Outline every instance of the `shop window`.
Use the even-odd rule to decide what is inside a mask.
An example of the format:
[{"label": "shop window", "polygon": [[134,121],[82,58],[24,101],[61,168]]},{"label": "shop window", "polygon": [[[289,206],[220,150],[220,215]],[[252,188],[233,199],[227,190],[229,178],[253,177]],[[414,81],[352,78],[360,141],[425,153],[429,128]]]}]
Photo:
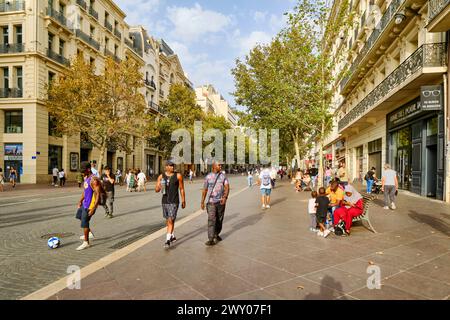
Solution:
[{"label": "shop window", "polygon": [[13,111],[5,111],[5,133],[23,133],[23,111],[21,110],[17,110]]},{"label": "shop window", "polygon": [[382,150],[382,140],[380,137],[380,139],[372,141],[368,143],[368,153],[371,154],[369,153],[381,152]]},{"label": "shop window", "polygon": [[56,167],[59,169],[62,169],[62,149],[64,149],[60,146],[49,145],[48,158],[48,174],[52,174],[52,169]]}]

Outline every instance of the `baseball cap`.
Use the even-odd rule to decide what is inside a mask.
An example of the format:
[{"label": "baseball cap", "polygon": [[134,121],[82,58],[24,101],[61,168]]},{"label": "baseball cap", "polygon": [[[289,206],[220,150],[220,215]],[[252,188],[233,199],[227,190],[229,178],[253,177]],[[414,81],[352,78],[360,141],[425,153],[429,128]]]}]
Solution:
[{"label": "baseball cap", "polygon": [[172,159],[168,159],[166,162],[166,166],[175,166],[175,164],[173,160]]},{"label": "baseball cap", "polygon": [[91,164],[87,161],[83,161],[82,163],[81,161],[80,168],[80,172],[84,172],[88,169],[91,169]]}]

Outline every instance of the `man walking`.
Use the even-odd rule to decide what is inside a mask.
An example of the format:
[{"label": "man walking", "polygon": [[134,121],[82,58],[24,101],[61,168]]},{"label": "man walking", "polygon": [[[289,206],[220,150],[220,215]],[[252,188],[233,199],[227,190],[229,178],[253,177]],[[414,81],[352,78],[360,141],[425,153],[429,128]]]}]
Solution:
[{"label": "man walking", "polygon": [[373,167],[366,173],[365,178],[367,185],[366,192],[369,194],[371,194],[374,181],[376,181],[376,169],[377,168]]},{"label": "man walking", "polygon": [[146,193],[146,188],[145,184],[147,180],[145,173],[138,169],[139,172],[137,176],[138,184],[138,191],[141,192],[142,188]]},{"label": "man walking", "polygon": [[174,227],[179,207],[179,194],[181,193],[182,206],[183,210],[186,206],[183,176],[179,173],[175,173],[175,164],[170,159],[166,163],[165,172],[158,177],[154,192],[162,192],[162,201],[163,217],[166,219],[167,229],[166,241],[164,246],[167,250],[172,243],[176,241],[176,238],[174,234]]},{"label": "man walking", "polygon": [[212,172],[206,176],[202,192],[201,209],[205,210],[205,200],[207,200],[206,208],[208,216],[208,240],[204,245],[211,246],[216,244],[223,239],[219,236],[222,228],[226,204],[229,193],[229,182],[222,170],[221,164],[216,161],[213,161],[212,166]]},{"label": "man walking", "polygon": [[261,172],[259,176],[258,183],[259,186],[260,184],[260,188],[262,199],[261,197],[262,203],[262,209],[270,208],[270,197],[272,188],[271,177],[269,168],[265,167]]},{"label": "man walking", "polygon": [[90,247],[89,238],[94,238],[93,234],[90,229],[90,222],[91,218],[95,213],[100,201],[100,182],[91,171],[91,166],[89,162],[82,162],[80,166],[84,179],[84,189],[80,200],[78,204],[77,218],[81,219],[81,226],[84,235],[79,238],[84,240],[83,242],[76,250],[80,251]]},{"label": "man walking", "polygon": [[382,186],[381,191],[384,192],[384,209],[387,210],[390,208],[394,211],[396,209],[395,200],[396,193],[398,189],[398,182],[397,175],[396,171],[392,170],[389,164],[386,163],[384,166],[384,170],[382,178]]},{"label": "man walking", "polygon": [[56,187],[58,186],[58,177],[59,171],[56,165],[55,166],[52,170],[53,185]]},{"label": "man walking", "polygon": [[107,196],[106,202],[104,206],[103,206],[105,210],[105,217],[109,218],[113,218],[113,214],[114,208],[113,206],[115,193],[115,180],[116,182],[115,176],[112,172],[111,174],[111,170],[107,165],[104,169],[104,173],[102,176],[102,180],[103,186],[106,192]]}]

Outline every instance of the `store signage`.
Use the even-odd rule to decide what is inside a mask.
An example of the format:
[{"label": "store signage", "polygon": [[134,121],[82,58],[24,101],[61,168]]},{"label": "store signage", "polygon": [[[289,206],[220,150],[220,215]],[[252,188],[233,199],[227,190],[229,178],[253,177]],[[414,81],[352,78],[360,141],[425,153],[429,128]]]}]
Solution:
[{"label": "store signage", "polygon": [[5,144],[4,147],[4,153],[5,155],[4,160],[11,161],[22,161],[23,159],[23,148],[22,144]]},{"label": "store signage", "polygon": [[418,101],[411,103],[402,107],[390,115],[388,120],[389,124],[389,127],[393,127],[407,122],[412,118],[419,114],[422,110]]},{"label": "store signage", "polygon": [[443,89],[441,85],[433,85],[431,86],[422,86],[421,89],[421,100],[422,110],[426,111],[441,110],[442,110],[443,102]]}]

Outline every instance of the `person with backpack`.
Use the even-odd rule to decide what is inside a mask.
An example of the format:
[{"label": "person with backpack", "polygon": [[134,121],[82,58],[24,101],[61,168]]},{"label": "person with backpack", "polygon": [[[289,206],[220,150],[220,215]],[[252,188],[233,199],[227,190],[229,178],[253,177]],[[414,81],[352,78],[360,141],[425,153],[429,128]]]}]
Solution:
[{"label": "person with backpack", "polygon": [[369,194],[371,194],[374,181],[378,180],[377,179],[376,174],[376,168],[374,167],[372,167],[366,174],[364,178],[366,180],[367,186],[366,192]]},{"label": "person with backpack", "polygon": [[262,198],[261,197],[262,203],[262,209],[270,208],[270,197],[272,189],[271,172],[266,166],[261,172],[259,176],[258,185],[260,185],[260,189]]},{"label": "person with backpack", "polygon": [[94,236],[90,228],[90,221],[96,210],[106,199],[104,192],[99,179],[91,172],[91,164],[85,160],[80,166],[80,170],[84,178],[83,192],[80,200],[78,203],[78,209],[76,217],[81,221],[81,227],[83,231],[83,235],[79,238],[84,241],[76,250],[78,251],[86,249],[90,247],[89,239],[93,239]]},{"label": "person with backpack", "polygon": [[174,234],[174,227],[180,202],[179,197],[181,193],[182,210],[186,207],[185,193],[183,177],[180,173],[175,172],[175,163],[171,160],[167,160],[166,165],[165,172],[158,177],[154,192],[162,192],[162,204],[163,216],[166,220],[167,230],[166,241],[164,245],[166,249],[170,248],[171,244],[177,240]]},{"label": "person with backpack", "polygon": [[222,240],[220,233],[222,229],[223,222],[226,204],[230,189],[228,180],[223,171],[222,173],[222,166],[218,161],[213,161],[212,166],[212,172],[207,175],[205,179],[202,192],[201,209],[205,210],[205,200],[207,201],[206,208],[208,216],[208,240],[204,245],[211,246],[215,245]]}]

